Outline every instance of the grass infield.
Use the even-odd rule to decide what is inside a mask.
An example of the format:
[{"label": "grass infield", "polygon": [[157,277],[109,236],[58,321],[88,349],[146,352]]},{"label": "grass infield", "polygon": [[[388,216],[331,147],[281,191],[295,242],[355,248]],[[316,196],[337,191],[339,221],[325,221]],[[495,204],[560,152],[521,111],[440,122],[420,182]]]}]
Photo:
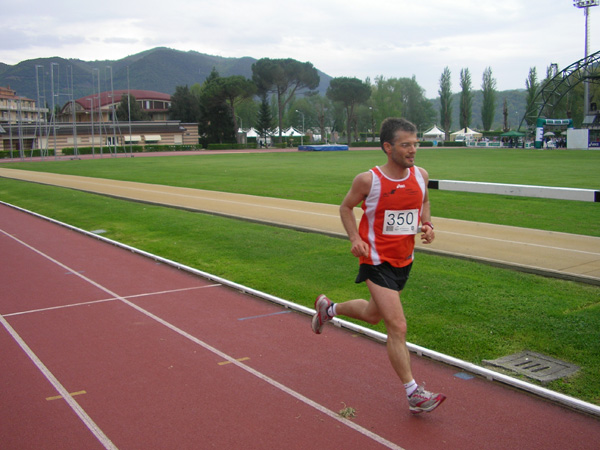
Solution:
[{"label": "grass infield", "polygon": [[[385,162],[383,151],[375,150],[343,152],[313,152],[250,154],[211,154],[196,156],[136,158],[108,158],[89,160],[3,163],[2,167],[125,180],[334,204],[339,204],[345,195],[355,174]],[[431,179],[493,182],[591,189],[600,190],[600,151],[492,149],[436,149],[422,148],[417,155],[417,164],[427,169]],[[478,194],[430,190],[433,216],[589,235],[600,236],[600,203],[541,199],[500,195]]]},{"label": "grass infield", "polygon": [[[569,361],[583,368],[576,376],[551,383],[548,388],[600,405],[600,287],[551,279],[461,260],[419,253],[408,285],[403,294],[403,302],[409,323],[408,341],[478,364],[484,359],[493,359],[526,349]],[[251,287],[310,307],[318,293],[325,292],[335,301],[368,296],[366,286],[353,283],[357,266],[345,240],[207,215],[120,200],[59,188],[4,179],[0,179],[0,199],[88,230],[105,229],[108,237]],[[156,158],[119,159],[13,164],[12,167],[150,182],[332,203],[340,202],[355,174],[383,161],[382,152],[367,151],[330,154],[211,155]],[[585,215],[594,217],[598,227],[600,205],[588,203],[518,199],[510,197],[439,192],[432,191],[434,216],[456,217],[451,206],[470,220],[477,220],[483,212],[497,223],[510,220],[521,226],[525,216],[536,206],[536,221],[558,229],[565,216],[578,223],[586,223]],[[561,171],[551,167],[525,170],[521,173],[556,175],[561,182],[520,180],[518,184],[538,184],[594,188],[589,166],[594,165],[597,174],[600,152],[581,152],[579,177],[573,167]],[[459,170],[471,150],[423,150],[419,150],[419,163],[428,169],[432,178],[483,181],[483,177],[451,177],[452,170]],[[573,156],[568,153],[538,152],[535,156],[550,155],[548,165],[554,166],[561,157],[567,160]],[[485,154],[479,151],[468,171],[474,171],[474,166],[487,167]],[[488,182],[516,182],[501,175],[500,167]],[[443,158],[445,162],[431,162],[428,158]],[[520,155],[519,151],[512,151],[506,158]],[[576,209],[580,215],[576,220],[571,210]],[[384,327],[373,327],[384,333]],[[454,168],[446,167],[454,161]]]}]

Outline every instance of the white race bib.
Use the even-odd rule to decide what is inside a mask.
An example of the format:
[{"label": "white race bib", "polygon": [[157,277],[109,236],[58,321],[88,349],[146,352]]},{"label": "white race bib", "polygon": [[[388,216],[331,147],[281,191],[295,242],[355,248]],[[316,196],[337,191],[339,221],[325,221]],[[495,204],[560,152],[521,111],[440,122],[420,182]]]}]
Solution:
[{"label": "white race bib", "polygon": [[383,229],[382,231],[384,235],[412,235],[416,234],[418,229],[419,213],[419,209],[413,209],[409,210],[385,210],[385,218],[383,224]]}]

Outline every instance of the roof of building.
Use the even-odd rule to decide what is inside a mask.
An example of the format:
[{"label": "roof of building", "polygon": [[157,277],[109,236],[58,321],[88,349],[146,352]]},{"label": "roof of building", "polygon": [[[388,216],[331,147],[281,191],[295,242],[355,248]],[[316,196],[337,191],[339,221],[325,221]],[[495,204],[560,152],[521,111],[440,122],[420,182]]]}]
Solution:
[{"label": "roof of building", "polygon": [[[154,91],[146,90],[140,90],[132,89],[130,90],[121,90],[107,91],[100,93],[100,103],[102,107],[115,103],[119,103],[123,95],[127,95],[128,93],[137,100],[146,100],[171,101],[171,95]],[[95,108],[97,108],[98,98],[98,94],[94,94],[74,100],[85,110],[90,110],[93,102]],[[114,100],[111,98],[114,91]]]}]

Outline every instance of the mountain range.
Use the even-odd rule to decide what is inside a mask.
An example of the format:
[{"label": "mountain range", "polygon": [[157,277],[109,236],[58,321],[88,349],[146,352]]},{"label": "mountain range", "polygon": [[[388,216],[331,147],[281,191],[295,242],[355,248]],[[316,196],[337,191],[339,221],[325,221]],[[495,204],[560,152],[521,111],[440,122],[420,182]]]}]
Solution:
[{"label": "mountain range", "polygon": [[[194,51],[183,51],[162,47],[158,47],[117,60],[104,60],[88,61],[56,57],[27,60],[14,65],[10,65],[0,62],[0,86],[7,86],[16,91],[17,95],[35,100],[41,104],[52,105],[52,79],[54,79],[55,104],[62,105],[72,98],[79,98],[102,91],[125,89],[133,89],[150,90],[170,94],[174,93],[176,86],[202,84],[215,67],[221,76],[242,75],[248,78],[252,77],[252,64],[257,60],[251,57],[229,58],[204,54]],[[498,92],[496,103],[496,112],[494,128],[502,126],[503,120],[502,112],[504,99],[507,98],[510,127],[521,118],[525,110],[525,89]],[[480,127],[482,95],[481,91],[474,90],[472,127]],[[332,77],[317,69],[321,80],[317,91],[324,96]],[[455,93],[453,99],[453,129],[458,128],[459,93]],[[439,112],[439,99],[431,99],[434,109]]]},{"label": "mountain range", "polygon": [[[75,99],[98,92],[98,74],[100,79],[100,90],[105,91],[131,88],[173,94],[177,86],[202,84],[214,68],[224,77],[235,75],[242,75],[248,78],[252,77],[252,64],[257,60],[251,57],[233,58],[207,55],[193,51],[186,52],[162,47],[159,47],[117,60],[87,61],[56,57],[27,60],[14,65],[0,64],[0,86],[9,86],[20,96],[38,100],[38,84],[40,91],[40,97],[50,103],[51,95],[51,81],[54,76],[55,96],[58,93],[60,99],[57,103],[63,104],[70,99],[71,89]],[[324,94],[329,84],[331,77],[319,71],[321,81],[318,91]]]}]

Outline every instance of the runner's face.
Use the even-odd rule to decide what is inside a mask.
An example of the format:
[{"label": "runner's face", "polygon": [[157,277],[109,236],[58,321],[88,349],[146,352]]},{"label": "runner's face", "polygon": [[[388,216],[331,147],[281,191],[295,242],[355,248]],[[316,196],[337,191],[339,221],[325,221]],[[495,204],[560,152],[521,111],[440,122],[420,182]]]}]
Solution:
[{"label": "runner's face", "polygon": [[403,131],[398,131],[396,134],[396,138],[391,145],[391,150],[389,155],[393,162],[404,168],[409,168],[414,166],[416,153],[419,145],[419,142],[416,134]]}]

